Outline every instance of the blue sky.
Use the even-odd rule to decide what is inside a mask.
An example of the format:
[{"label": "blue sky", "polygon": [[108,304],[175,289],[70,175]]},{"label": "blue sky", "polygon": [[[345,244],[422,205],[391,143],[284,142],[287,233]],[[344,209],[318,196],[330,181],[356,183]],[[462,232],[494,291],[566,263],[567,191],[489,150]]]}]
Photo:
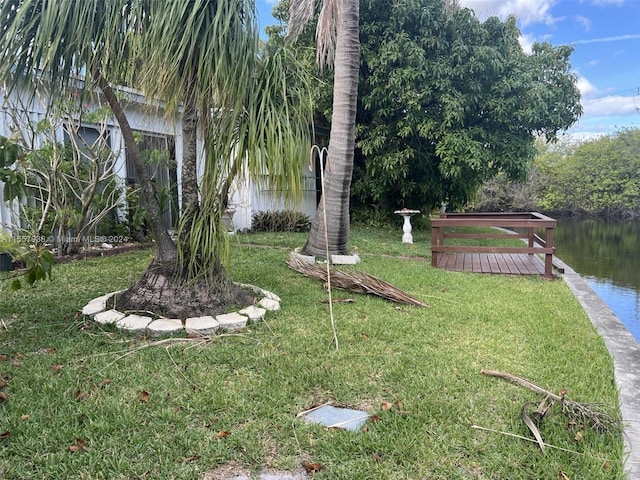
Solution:
[{"label": "blue sky", "polygon": [[[583,139],[613,132],[624,127],[640,128],[640,25],[640,0],[458,0],[461,5],[473,9],[481,20],[496,15],[503,19],[510,15],[515,15],[522,34],[521,43],[525,51],[529,51],[533,41],[547,41],[555,45],[569,44],[576,48],[571,58],[573,72],[578,76],[578,85],[582,95],[583,116],[568,132],[573,138]],[[276,0],[256,0],[261,29],[276,22],[270,14]]]}]

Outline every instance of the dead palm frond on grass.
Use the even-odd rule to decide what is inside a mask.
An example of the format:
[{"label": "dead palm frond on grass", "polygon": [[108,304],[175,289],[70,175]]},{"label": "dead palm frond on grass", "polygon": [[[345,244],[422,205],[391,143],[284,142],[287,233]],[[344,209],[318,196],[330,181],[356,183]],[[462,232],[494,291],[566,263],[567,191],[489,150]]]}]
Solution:
[{"label": "dead palm frond on grass", "polygon": [[355,293],[375,295],[394,302],[422,307],[430,307],[427,303],[413,297],[387,282],[372,275],[362,272],[347,272],[335,269],[328,269],[306,261],[296,254],[292,253],[287,263],[290,268],[310,278],[320,279],[324,282],[330,282],[333,287]]}]

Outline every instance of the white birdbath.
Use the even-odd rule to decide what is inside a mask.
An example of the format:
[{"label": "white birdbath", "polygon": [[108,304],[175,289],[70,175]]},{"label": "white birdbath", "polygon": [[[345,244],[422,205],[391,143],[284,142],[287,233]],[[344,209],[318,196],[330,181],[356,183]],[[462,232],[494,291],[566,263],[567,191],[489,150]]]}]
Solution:
[{"label": "white birdbath", "polygon": [[410,221],[411,216],[421,213],[419,210],[413,210],[404,208],[404,209],[395,211],[394,213],[400,215],[404,218],[403,229],[402,243],[413,243],[412,231],[412,227]]}]

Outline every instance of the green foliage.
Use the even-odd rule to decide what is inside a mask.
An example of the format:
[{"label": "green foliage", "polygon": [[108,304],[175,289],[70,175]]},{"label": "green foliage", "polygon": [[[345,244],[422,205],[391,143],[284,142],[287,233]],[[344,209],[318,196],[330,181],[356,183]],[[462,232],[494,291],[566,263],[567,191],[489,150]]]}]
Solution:
[{"label": "green foliage", "polygon": [[540,208],[547,211],[576,215],[592,215],[612,217],[635,218],[640,217],[640,129],[627,129],[614,134],[587,141],[564,152],[548,151],[538,157],[536,164],[546,178],[547,184],[540,201]]},{"label": "green foliage", "polygon": [[3,201],[9,201],[22,198],[26,193],[25,183],[26,179],[25,171],[21,167],[19,161],[25,157],[22,148],[19,143],[14,140],[0,135],[0,180],[4,185]]},{"label": "green foliage", "polygon": [[493,212],[514,211],[519,211],[523,212],[540,210],[540,198],[546,181],[537,167],[533,166],[529,172],[527,180],[523,182],[515,182],[511,180],[502,172],[497,175],[485,183],[479,191],[476,198],[468,205],[475,211]]},{"label": "green foliage", "polygon": [[501,172],[511,179],[524,179],[534,155],[533,143],[537,133],[551,139],[576,121],[581,111],[574,75],[570,73],[569,57],[572,51],[571,47],[554,47],[547,43],[534,45],[532,55],[524,55],[518,40],[520,34],[513,17],[504,22],[493,16],[482,24],[469,9],[445,10],[444,2],[433,0],[409,0],[401,3],[388,0],[361,1],[361,42],[362,48],[358,122],[358,156],[354,178],[353,197],[358,204],[375,204],[390,212],[402,204],[415,208],[429,209],[445,199],[453,208],[465,205],[473,197],[481,184]]},{"label": "green foliage", "polygon": [[281,210],[279,211],[260,211],[252,215],[251,229],[255,232],[308,232],[311,221],[308,216],[300,212],[289,210]]},{"label": "green foliage", "polygon": [[2,280],[11,280],[11,289],[15,291],[21,289],[23,280],[27,285],[32,286],[37,282],[47,279],[51,280],[52,268],[55,263],[55,258],[44,242],[44,238],[26,235],[15,238],[3,232],[0,232],[0,253],[8,253],[11,257],[13,262],[21,263],[25,267],[8,277],[3,277]]}]

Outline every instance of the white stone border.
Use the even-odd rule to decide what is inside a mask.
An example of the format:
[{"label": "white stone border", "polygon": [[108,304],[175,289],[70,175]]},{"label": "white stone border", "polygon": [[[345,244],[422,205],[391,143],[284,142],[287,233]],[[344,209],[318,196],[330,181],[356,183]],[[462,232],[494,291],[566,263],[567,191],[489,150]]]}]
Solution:
[{"label": "white stone border", "polygon": [[114,324],[117,328],[134,333],[147,334],[151,336],[172,335],[184,332],[188,334],[205,336],[212,335],[219,331],[230,332],[240,330],[250,323],[256,323],[262,319],[267,311],[276,311],[280,309],[281,298],[273,293],[252,285],[237,283],[239,287],[249,290],[263,298],[256,305],[251,305],[236,312],[212,316],[191,317],[183,320],[179,319],[159,318],[154,320],[150,317],[136,314],[126,314],[108,307],[109,300],[115,295],[122,292],[123,290],[110,293],[93,299],[82,308],[82,314],[91,318],[94,322],[104,324]]}]

